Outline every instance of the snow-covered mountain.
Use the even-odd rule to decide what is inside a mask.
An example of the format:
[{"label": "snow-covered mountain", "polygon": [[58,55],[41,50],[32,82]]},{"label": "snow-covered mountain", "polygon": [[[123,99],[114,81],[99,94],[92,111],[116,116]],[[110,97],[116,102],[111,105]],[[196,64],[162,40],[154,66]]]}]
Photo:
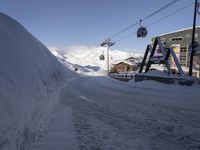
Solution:
[{"label": "snow-covered mountain", "polygon": [[[107,65],[107,49],[102,47],[98,47],[90,46],[92,47],[82,46],[72,46],[64,49],[52,48],[50,48],[50,49],[54,55],[58,57],[65,65],[73,70],[74,70],[77,66],[78,70],[77,72],[85,74],[96,75],[104,74],[106,73]],[[109,51],[110,61],[110,65],[111,65],[120,61],[122,61],[132,56],[133,57],[137,57],[141,58],[143,55],[144,54],[137,53],[133,53],[117,50],[111,50]],[[105,60],[100,60],[99,56],[104,55]]]},{"label": "snow-covered mountain", "polygon": [[51,53],[46,47],[17,22],[11,18],[1,13],[0,14],[0,53],[1,51],[0,60],[0,130],[0,150],[31,149],[31,143],[41,137],[38,130],[41,130],[41,122],[43,122],[46,116],[57,102],[58,87],[63,79],[66,78],[66,73],[67,72],[68,77],[73,76],[73,73],[68,69],[65,73],[63,65]]}]

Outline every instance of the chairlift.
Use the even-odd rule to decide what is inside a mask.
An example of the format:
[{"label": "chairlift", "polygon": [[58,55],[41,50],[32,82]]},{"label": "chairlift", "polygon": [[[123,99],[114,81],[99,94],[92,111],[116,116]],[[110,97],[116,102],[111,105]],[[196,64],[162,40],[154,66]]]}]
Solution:
[{"label": "chairlift", "polygon": [[138,38],[142,37],[142,38],[146,37],[146,36],[148,32],[146,28],[146,27],[141,26],[142,19],[141,21],[140,19],[140,27],[137,31],[137,36]]},{"label": "chairlift", "polygon": [[76,67],[75,66],[74,71],[78,71],[78,67]]},{"label": "chairlift", "polygon": [[99,56],[100,61],[101,60],[105,60],[105,56],[103,54]]}]

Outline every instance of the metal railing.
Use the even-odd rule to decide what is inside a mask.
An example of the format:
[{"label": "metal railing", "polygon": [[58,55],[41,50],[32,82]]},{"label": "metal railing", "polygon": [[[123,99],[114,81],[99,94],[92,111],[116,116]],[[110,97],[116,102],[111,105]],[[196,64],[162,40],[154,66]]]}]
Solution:
[{"label": "metal railing", "polygon": [[112,79],[113,78],[121,80],[131,80],[136,76],[134,75],[138,72],[130,72],[132,73],[126,72],[122,72],[120,73],[109,73],[109,75]]}]

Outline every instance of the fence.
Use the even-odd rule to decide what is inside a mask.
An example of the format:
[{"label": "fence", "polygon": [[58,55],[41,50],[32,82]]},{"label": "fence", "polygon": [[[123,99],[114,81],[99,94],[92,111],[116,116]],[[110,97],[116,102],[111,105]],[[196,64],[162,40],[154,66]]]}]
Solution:
[{"label": "fence", "polygon": [[136,72],[130,72],[132,73],[124,72],[122,73],[109,73],[109,76],[112,78],[124,81],[127,81],[132,80],[135,76]]}]

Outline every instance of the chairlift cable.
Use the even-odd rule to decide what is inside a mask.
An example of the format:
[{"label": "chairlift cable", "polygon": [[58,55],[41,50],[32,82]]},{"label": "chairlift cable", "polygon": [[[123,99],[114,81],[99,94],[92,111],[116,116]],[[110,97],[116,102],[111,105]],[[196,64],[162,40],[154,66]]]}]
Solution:
[{"label": "chairlift cable", "polygon": [[139,24],[141,22],[137,21],[139,22],[136,22],[133,24],[127,27],[116,33],[109,37],[110,38],[111,38],[115,37],[124,32]]},{"label": "chairlift cable", "polygon": [[[187,8],[193,4],[194,4],[194,2],[189,4],[188,4],[185,6],[167,15],[163,17],[152,23],[146,26],[149,27],[157,23],[166,19],[171,16],[172,16],[181,11]],[[117,43],[118,43],[123,40],[137,33],[136,31],[123,37],[117,40],[114,41]]]},{"label": "chairlift cable", "polygon": [[172,5],[178,1],[180,0],[175,0],[173,1],[159,9],[148,16],[142,19],[143,21],[146,20],[160,12],[168,7]]},{"label": "chairlift cable", "polygon": [[173,15],[174,15],[179,12],[193,5],[195,3],[193,2],[189,4],[188,4],[185,6],[167,15],[163,17],[152,23],[147,26],[148,27],[153,25]]},{"label": "chairlift cable", "polygon": [[[143,21],[148,19],[162,11],[168,7],[172,5],[178,1],[180,0],[173,0],[173,1],[162,7],[156,11],[147,16],[140,20],[142,20]],[[109,37],[110,38],[111,38],[115,37],[124,32],[141,23],[139,22],[141,21],[138,21],[125,28],[114,34]]]}]

